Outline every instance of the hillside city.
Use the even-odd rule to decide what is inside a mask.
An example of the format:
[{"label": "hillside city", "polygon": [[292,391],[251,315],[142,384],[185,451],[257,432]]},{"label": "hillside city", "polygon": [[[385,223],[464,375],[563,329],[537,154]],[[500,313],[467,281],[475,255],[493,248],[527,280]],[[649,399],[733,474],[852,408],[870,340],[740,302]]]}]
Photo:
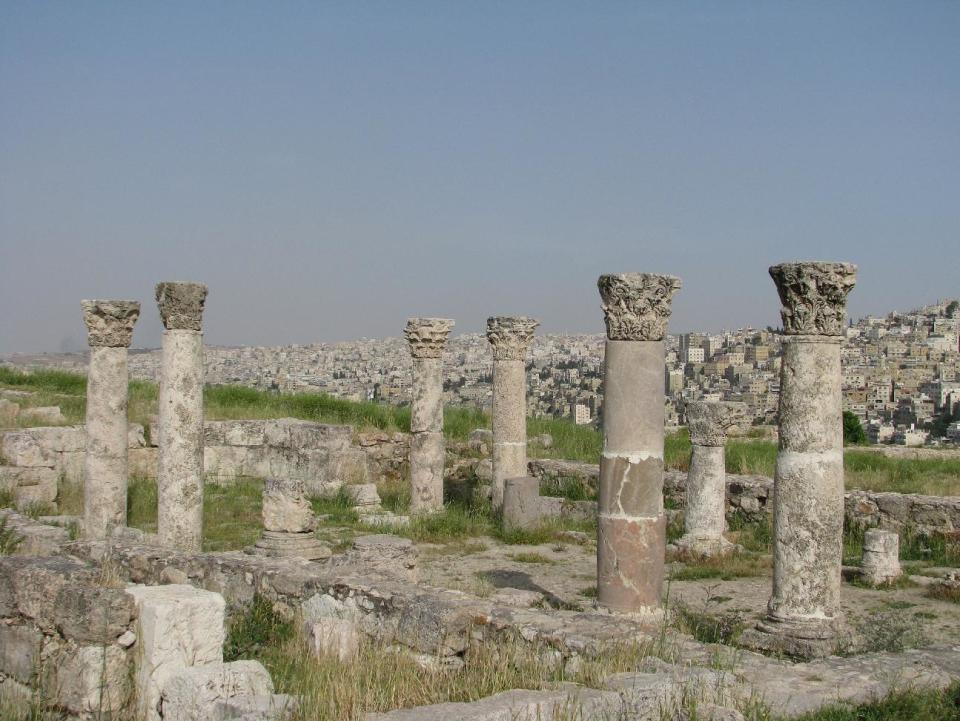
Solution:
[{"label": "hillside city", "polygon": [[[960,443],[960,301],[948,299],[907,312],[860,318],[847,326],[842,353],[844,409],[858,416],[871,442],[913,446]],[[281,392],[320,392],[346,399],[402,404],[409,403],[410,356],[406,340],[399,338],[270,347],[205,347],[206,381],[211,384],[238,384]],[[779,388],[780,340],[775,329],[742,328],[717,334],[691,333],[668,337],[665,372],[667,426],[684,424],[684,405],[694,399],[744,401],[757,425],[775,423]],[[529,416],[568,418],[578,424],[598,425],[602,415],[602,379],[603,335],[547,335],[535,336],[527,367]],[[488,408],[492,398],[490,345],[483,334],[466,334],[450,338],[445,359],[445,402]],[[82,353],[4,355],[0,362],[20,366],[43,365],[84,371],[87,357]],[[129,367],[132,378],[159,380],[160,350],[130,350]]]}]

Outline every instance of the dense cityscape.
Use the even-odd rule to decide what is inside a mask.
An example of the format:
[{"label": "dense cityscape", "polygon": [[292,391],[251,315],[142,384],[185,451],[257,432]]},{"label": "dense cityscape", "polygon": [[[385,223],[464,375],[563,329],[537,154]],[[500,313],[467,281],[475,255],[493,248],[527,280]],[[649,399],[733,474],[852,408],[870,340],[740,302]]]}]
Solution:
[{"label": "dense cityscape", "polygon": [[[844,409],[857,415],[872,442],[917,446],[932,443],[960,443],[960,301],[946,300],[907,312],[864,317],[848,324],[842,350]],[[348,399],[401,404],[409,402],[410,354],[404,338],[272,347],[206,347],[206,382],[213,384],[237,384],[281,392],[321,392]],[[775,423],[779,386],[780,340],[775,329],[742,328],[717,334],[690,333],[668,337],[665,373],[667,425],[675,426],[684,423],[683,407],[691,400],[730,400],[746,402],[756,425]],[[537,417],[567,417],[579,424],[597,424],[602,416],[602,378],[603,334],[587,335],[539,335],[534,338],[527,367],[528,414]],[[487,408],[492,398],[490,347],[483,333],[451,337],[445,358],[445,402]],[[84,370],[85,354],[6,355],[4,362],[20,365],[47,365]],[[132,350],[129,362],[132,377],[158,381],[161,352],[155,350]]]}]

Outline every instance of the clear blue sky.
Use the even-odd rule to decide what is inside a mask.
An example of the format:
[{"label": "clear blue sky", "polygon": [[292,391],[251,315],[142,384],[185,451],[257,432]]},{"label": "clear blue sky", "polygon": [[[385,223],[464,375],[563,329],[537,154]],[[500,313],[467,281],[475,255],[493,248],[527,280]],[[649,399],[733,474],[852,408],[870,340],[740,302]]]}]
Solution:
[{"label": "clear blue sky", "polygon": [[786,259],[850,260],[861,267],[850,305],[854,315],[902,309],[960,293],[960,2],[153,2],[2,2],[0,13],[0,352],[50,350],[85,340],[78,301],[87,297],[138,298],[144,305],[134,344],[158,345],[160,325],[151,290],[157,280],[200,280],[210,284],[205,339],[216,344],[277,344],[399,334],[407,315],[455,317],[460,331],[478,331],[491,313],[539,316],[543,331],[600,332],[603,327],[595,279],[600,272],[655,271],[680,275],[672,331],[777,324],[778,301],[766,267]]}]

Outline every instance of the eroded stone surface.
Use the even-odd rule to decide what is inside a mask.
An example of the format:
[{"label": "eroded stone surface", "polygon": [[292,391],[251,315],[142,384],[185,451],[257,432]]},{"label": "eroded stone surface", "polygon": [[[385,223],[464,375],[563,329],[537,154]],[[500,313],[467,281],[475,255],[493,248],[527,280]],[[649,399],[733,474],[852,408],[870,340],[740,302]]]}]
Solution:
[{"label": "eroded stone surface", "polygon": [[538,320],[522,316],[513,317],[503,316],[487,318],[487,338],[492,347],[495,360],[525,360],[529,347],[534,335],[535,329],[540,325]]},{"label": "eroded stone surface", "polygon": [[540,520],[541,510],[539,492],[539,480],[532,477],[517,477],[506,479],[505,484],[503,510],[503,524],[505,529],[529,529],[535,527]]},{"label": "eroded stone surface", "polygon": [[745,403],[737,402],[716,402],[696,401],[687,404],[685,411],[687,419],[691,442],[695,445],[712,446],[724,446],[729,429],[745,421],[747,407]]},{"label": "eroded stone surface", "polygon": [[133,329],[140,312],[140,302],[129,300],[82,300],[81,305],[88,334],[88,344],[92,347],[129,347],[132,339]]},{"label": "eroded stone surface", "polygon": [[873,585],[880,585],[889,583],[899,578],[902,574],[899,558],[899,537],[897,533],[891,531],[876,529],[870,529],[865,532],[864,537],[861,573],[864,580]]},{"label": "eroded stone surface", "polygon": [[199,320],[207,288],[194,284],[178,284],[162,283],[157,286],[157,298],[166,329],[163,336],[163,352],[159,395],[158,536],[164,545],[191,550],[199,550],[202,542],[203,468],[203,353]]},{"label": "eroded stone surface", "polygon": [[781,314],[785,333],[838,336],[842,335],[845,324],[846,308],[846,297],[855,285],[857,267],[849,263],[817,262],[790,262],[770,267],[769,272],[776,285],[782,304]]},{"label": "eroded stone surface", "polygon": [[313,531],[316,527],[316,520],[312,507],[306,497],[304,481],[299,479],[282,479],[272,478],[265,481],[263,496],[263,528],[269,531],[298,533]]},{"label": "eroded stone surface", "polygon": [[411,355],[415,358],[441,358],[446,344],[447,338],[454,325],[454,321],[450,319],[436,318],[410,318],[404,330],[404,334],[410,346]]},{"label": "eroded stone surface", "polygon": [[163,282],[156,284],[155,295],[165,330],[183,330],[200,331],[202,327],[202,315],[208,291],[204,284],[187,282]]},{"label": "eroded stone surface", "polygon": [[492,502],[495,509],[499,509],[504,505],[504,479],[526,475],[526,444],[526,384],[525,361],[538,321],[524,317],[490,317],[487,322],[487,337],[493,349],[494,360],[493,369],[492,430],[493,451],[492,456]]},{"label": "eroded stone surface", "polygon": [[608,338],[612,340],[636,341],[641,340],[654,341],[663,340],[671,313],[671,298],[681,287],[681,280],[673,276],[647,273],[602,274],[598,281]]}]

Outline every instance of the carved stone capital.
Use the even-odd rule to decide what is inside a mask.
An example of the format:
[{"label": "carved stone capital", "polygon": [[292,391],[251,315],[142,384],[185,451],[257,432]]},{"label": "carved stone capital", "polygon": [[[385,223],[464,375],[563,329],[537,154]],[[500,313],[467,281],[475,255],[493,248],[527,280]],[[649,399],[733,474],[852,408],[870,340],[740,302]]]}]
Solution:
[{"label": "carved stone capital", "polygon": [[528,349],[533,338],[535,330],[539,325],[539,321],[526,317],[501,317],[488,317],[487,324],[487,339],[492,344],[494,359],[511,360],[525,360]]},{"label": "carved stone capital", "polygon": [[681,280],[675,276],[647,273],[602,274],[598,281],[608,338],[612,340],[651,341],[662,340],[666,332],[666,326],[671,314],[671,299],[675,292],[681,288]]},{"label": "carved stone capital", "polygon": [[81,305],[88,332],[88,346],[93,347],[130,347],[134,325],[140,315],[140,302],[129,300],[82,300]]},{"label": "carved stone capital", "polygon": [[743,422],[747,416],[747,405],[740,402],[716,402],[696,401],[688,404],[685,409],[690,437],[692,444],[703,446],[724,446],[726,439],[726,435],[730,428]]},{"label": "carved stone capital", "polygon": [[198,283],[182,282],[162,282],[157,284],[155,294],[164,327],[168,330],[187,330],[200,331],[202,327],[202,315],[208,291],[206,285]]},{"label": "carved stone capital", "polygon": [[414,358],[441,358],[449,334],[454,325],[454,321],[450,319],[436,318],[410,318],[404,330],[404,334],[409,343],[411,354]]},{"label": "carved stone capital", "polygon": [[857,267],[851,263],[829,262],[790,262],[770,267],[769,272],[775,283],[782,303],[781,314],[785,335],[816,335],[839,336],[843,334],[845,323],[846,297],[855,285]]}]

